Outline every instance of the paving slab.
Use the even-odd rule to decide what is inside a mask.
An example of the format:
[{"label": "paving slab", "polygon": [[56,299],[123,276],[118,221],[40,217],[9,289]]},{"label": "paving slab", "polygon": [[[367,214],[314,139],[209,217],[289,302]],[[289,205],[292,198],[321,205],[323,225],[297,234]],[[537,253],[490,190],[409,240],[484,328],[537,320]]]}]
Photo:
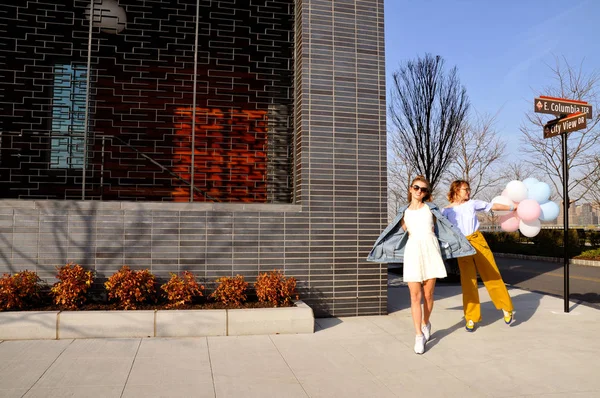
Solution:
[{"label": "paving slab", "polygon": [[239,397],[307,397],[299,381],[278,349],[269,336],[230,336],[228,337],[214,337],[208,338],[208,342],[215,386],[216,396]]}]

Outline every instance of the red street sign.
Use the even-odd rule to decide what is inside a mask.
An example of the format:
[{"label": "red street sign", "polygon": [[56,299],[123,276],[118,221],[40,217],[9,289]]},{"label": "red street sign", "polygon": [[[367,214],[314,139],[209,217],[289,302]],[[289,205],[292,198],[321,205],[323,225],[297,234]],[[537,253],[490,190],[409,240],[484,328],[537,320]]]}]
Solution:
[{"label": "red street sign", "polygon": [[587,127],[585,114],[581,113],[577,113],[563,118],[559,118],[549,121],[544,127],[544,138],[548,138],[565,133],[579,130]]},{"label": "red street sign", "polygon": [[558,115],[581,113],[585,114],[587,119],[592,119],[592,106],[586,102],[545,96],[541,96],[534,99],[534,111],[538,113],[542,113]]}]

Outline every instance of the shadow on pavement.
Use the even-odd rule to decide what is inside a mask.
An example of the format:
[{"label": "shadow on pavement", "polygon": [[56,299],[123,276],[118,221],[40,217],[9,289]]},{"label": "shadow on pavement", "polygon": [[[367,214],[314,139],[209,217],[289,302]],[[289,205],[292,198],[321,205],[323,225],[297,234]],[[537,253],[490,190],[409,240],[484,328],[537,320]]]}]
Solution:
[{"label": "shadow on pavement", "polygon": [[444,329],[434,330],[430,337],[430,339],[427,343],[427,350],[429,350],[435,346],[439,341],[448,335],[464,327],[464,320],[461,320],[449,327]]}]

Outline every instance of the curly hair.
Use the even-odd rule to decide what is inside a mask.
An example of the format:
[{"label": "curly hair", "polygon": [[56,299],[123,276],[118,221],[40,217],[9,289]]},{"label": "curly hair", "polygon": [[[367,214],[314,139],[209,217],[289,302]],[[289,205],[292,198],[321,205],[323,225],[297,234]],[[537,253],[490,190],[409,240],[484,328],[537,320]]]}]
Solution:
[{"label": "curly hair", "polygon": [[426,177],[422,175],[417,175],[412,181],[409,187],[408,192],[408,202],[410,203],[412,200],[412,193],[411,189],[415,182],[419,181],[424,183],[427,185],[428,191],[423,197],[422,201],[424,202],[428,201],[432,201],[431,185],[430,184]]},{"label": "curly hair", "polygon": [[450,203],[454,202],[458,195],[458,192],[465,184],[467,188],[470,188],[470,185],[468,181],[464,180],[456,180],[451,183],[448,194],[447,193],[447,198]]}]

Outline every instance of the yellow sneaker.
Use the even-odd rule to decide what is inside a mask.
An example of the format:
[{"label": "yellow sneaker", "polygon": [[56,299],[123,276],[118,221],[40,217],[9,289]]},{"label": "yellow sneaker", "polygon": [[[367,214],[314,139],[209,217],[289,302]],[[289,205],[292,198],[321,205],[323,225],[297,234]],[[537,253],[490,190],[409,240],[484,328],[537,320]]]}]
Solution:
[{"label": "yellow sneaker", "polygon": [[467,332],[473,332],[475,329],[475,324],[472,320],[468,320],[466,323],[466,328]]},{"label": "yellow sneaker", "polygon": [[504,318],[503,316],[504,321],[507,325],[511,323],[513,320],[513,311],[509,311],[503,310]]}]

